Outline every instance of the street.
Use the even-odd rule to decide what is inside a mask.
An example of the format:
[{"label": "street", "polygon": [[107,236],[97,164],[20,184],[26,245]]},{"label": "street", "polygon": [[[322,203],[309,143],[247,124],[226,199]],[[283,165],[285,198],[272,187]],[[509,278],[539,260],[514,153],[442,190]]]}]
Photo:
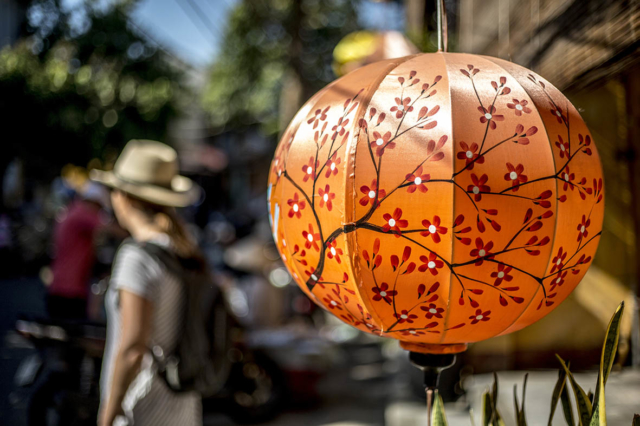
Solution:
[{"label": "street", "polygon": [[[420,375],[417,370],[407,369],[402,362],[402,353],[397,359],[358,365],[353,360],[359,357],[355,354],[322,376],[317,386],[318,401],[311,405],[290,404],[286,402],[282,414],[264,426],[425,426],[426,422],[425,406],[414,386],[410,385],[411,374]],[[27,389],[14,390],[13,377],[20,361],[33,352],[12,330],[17,313],[40,314],[44,312],[44,289],[37,278],[0,280],[0,330],[4,342],[0,350],[0,416],[6,425],[25,426],[24,410],[29,393]],[[640,411],[640,371],[628,370],[612,372],[606,390],[608,420],[611,425],[630,425],[634,412]],[[532,426],[546,426],[551,394],[557,378],[557,371],[529,371],[526,405],[528,424]],[[468,393],[456,402],[445,403],[449,424],[453,426],[470,426],[469,407],[473,409],[476,424],[480,424],[481,394],[491,386],[493,379],[490,374],[469,377],[463,384]],[[517,385],[520,393],[525,371],[498,372],[500,393],[498,405],[507,426],[514,425],[513,386]],[[206,412],[204,426],[230,426],[235,425],[227,416]],[[576,379],[586,391],[595,388],[596,372],[576,373]],[[560,408],[554,418],[554,426],[566,425]]]}]

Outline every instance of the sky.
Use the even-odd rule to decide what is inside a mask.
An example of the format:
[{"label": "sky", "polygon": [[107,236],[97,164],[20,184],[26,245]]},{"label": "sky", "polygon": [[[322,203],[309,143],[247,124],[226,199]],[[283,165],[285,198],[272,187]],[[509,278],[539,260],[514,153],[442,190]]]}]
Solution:
[{"label": "sky", "polygon": [[[226,18],[229,12],[239,0],[142,0],[133,13],[132,20],[156,41],[172,53],[191,64],[198,67],[207,66],[213,62],[218,53],[224,34]],[[194,10],[193,3],[205,16],[206,24],[198,18],[199,14]]]},{"label": "sky", "polygon": [[[228,14],[241,0],[140,0],[132,14],[132,22],[163,48],[187,63],[197,68],[203,68],[213,63],[220,50],[220,46],[223,40]],[[404,26],[404,12],[402,6],[396,2],[385,3],[363,0],[358,11],[360,24],[364,29],[375,30],[402,30]],[[63,5],[71,9],[85,0],[62,0]],[[104,6],[119,0],[99,0]]]},{"label": "sky", "polygon": [[[223,41],[228,14],[241,0],[140,0],[132,14],[132,22],[155,42],[175,56],[197,68],[204,68],[214,62]],[[404,23],[404,15],[402,7],[399,3],[381,3],[364,0],[358,10],[361,27],[372,30],[402,30]],[[63,0],[63,5],[71,9],[84,0]],[[106,5],[116,0],[100,0]]]}]

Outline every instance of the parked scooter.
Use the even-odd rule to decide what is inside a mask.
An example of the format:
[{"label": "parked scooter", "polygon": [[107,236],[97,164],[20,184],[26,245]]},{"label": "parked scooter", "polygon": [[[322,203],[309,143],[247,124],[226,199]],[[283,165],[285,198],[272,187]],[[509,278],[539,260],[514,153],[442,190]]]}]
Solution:
[{"label": "parked scooter", "polygon": [[[16,331],[34,345],[37,352],[24,360],[15,374],[16,386],[31,388],[27,411],[27,425],[32,426],[76,426],[95,425],[99,403],[99,378],[106,333],[105,325],[93,323],[84,323],[37,318],[21,317],[16,323]],[[249,347],[244,343],[242,326],[234,322],[227,326],[233,343],[225,355],[230,362],[229,375],[225,386],[214,396],[203,400],[204,411],[228,414],[236,423],[258,423],[273,418],[279,411],[286,392],[285,377],[278,365],[263,352]]]},{"label": "parked scooter", "polygon": [[26,358],[20,365],[15,375],[15,382],[18,387],[32,387],[27,408],[27,422],[28,426],[59,425],[79,426],[95,425],[99,402],[98,382],[101,360],[105,342],[106,328],[102,325],[76,321],[63,321],[22,317],[16,321],[16,331],[31,342],[36,349],[36,353]]}]

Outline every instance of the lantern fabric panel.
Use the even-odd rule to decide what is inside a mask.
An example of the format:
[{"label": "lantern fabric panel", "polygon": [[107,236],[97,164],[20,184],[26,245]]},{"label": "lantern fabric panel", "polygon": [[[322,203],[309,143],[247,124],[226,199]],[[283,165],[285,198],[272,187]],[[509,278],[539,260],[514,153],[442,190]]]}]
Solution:
[{"label": "lantern fabric panel", "polygon": [[[348,191],[346,166],[353,139],[353,124],[357,119],[363,99],[368,89],[375,90],[380,78],[406,58],[377,63],[358,69],[319,92],[302,108],[310,114],[297,114],[284,134],[273,161],[269,187],[269,204],[275,240],[284,262],[295,280],[307,295],[318,304],[348,323],[366,331],[379,332],[357,294],[353,276],[351,262],[344,236],[338,236],[329,248],[319,244],[320,230],[317,225],[319,221],[334,230],[344,222],[345,206],[350,198],[344,194]],[[311,212],[309,205],[314,191],[316,196],[318,221]],[[315,276],[320,251],[326,252],[322,265],[323,273]],[[316,134],[318,146],[324,149],[324,158],[315,160]],[[305,284],[307,280],[318,281],[316,294],[311,292]],[[310,178],[305,181],[302,166],[311,167]],[[318,177],[315,192],[311,183],[314,175]],[[305,188],[309,198],[303,197],[299,181]],[[289,217],[296,204],[298,209]],[[284,220],[288,221],[286,226],[281,226]],[[288,180],[288,174],[296,176]],[[332,155],[326,154],[330,147]],[[286,166],[295,163],[295,168]],[[325,202],[325,193],[329,197]]]},{"label": "lantern fabric panel", "polygon": [[491,58],[520,81],[523,87],[530,95],[536,109],[540,111],[552,150],[556,173],[561,177],[555,180],[556,188],[557,213],[556,222],[557,229],[543,281],[547,294],[546,299],[541,286],[520,319],[501,334],[506,334],[520,329],[540,319],[558,306],[582,280],[596,252],[600,237],[604,215],[604,199],[603,176],[601,163],[590,133],[580,114],[564,95],[546,80],[524,68],[507,61]]},{"label": "lantern fabric panel", "polygon": [[[543,273],[545,266],[545,247],[539,256],[529,257],[521,250],[512,250],[524,235],[512,239],[523,226],[522,220],[513,220],[516,216],[523,217],[531,202],[519,197],[524,188],[512,187],[512,182],[504,177],[513,173],[508,167],[523,169],[521,175],[543,174],[554,170],[548,144],[537,133],[532,135],[530,144],[524,145],[513,142],[517,125],[523,126],[520,135],[528,129],[539,129],[542,122],[536,110],[517,116],[505,106],[515,98],[525,103],[530,102],[527,95],[505,70],[484,58],[447,54],[447,64],[451,82],[451,101],[455,105],[453,137],[454,141],[453,176],[458,189],[455,206],[455,216],[458,220],[454,231],[454,251],[451,263],[457,265],[449,314],[446,320],[448,330],[442,341],[476,341],[492,337],[497,329],[502,331],[515,321],[524,308],[523,303],[532,297],[536,290],[536,284],[520,285],[530,278],[515,268],[526,269],[535,274]],[[526,190],[538,194],[550,188],[541,182]],[[499,259],[506,263],[499,263],[489,253],[505,251]],[[486,117],[496,115],[496,121],[492,123]]]},{"label": "lantern fabric panel", "polygon": [[[355,215],[348,218],[348,222],[357,222],[372,212],[368,221],[375,225],[375,229],[360,229],[348,235],[348,245],[354,248],[354,274],[359,283],[365,306],[385,335],[411,340],[437,343],[441,337],[444,322],[438,320],[444,310],[448,299],[449,277],[445,274],[435,277],[419,273],[421,249],[411,241],[381,232],[385,227],[403,229],[404,223],[417,224],[425,218],[422,203],[425,195],[440,199],[442,204],[452,206],[453,192],[451,186],[443,185],[428,188],[421,180],[428,174],[430,179],[448,178],[451,173],[451,164],[444,159],[451,157],[450,143],[437,147],[441,138],[447,139],[451,129],[448,88],[443,57],[429,59],[421,54],[410,58],[391,71],[379,85],[363,115],[366,129],[362,127],[354,158],[353,174],[355,199]],[[436,317],[427,318],[418,305],[421,286],[424,300],[430,299],[436,310]],[[440,213],[441,227],[448,226],[453,221],[451,209]],[[378,192],[377,196],[380,207],[372,211],[377,197],[369,197],[369,204],[361,202],[367,196],[365,187]],[[390,140],[403,132],[412,135],[400,146]],[[440,242],[449,257],[452,243],[444,237]],[[404,236],[418,242],[419,232]],[[415,69],[424,69],[420,76],[411,74]],[[414,175],[411,182],[407,182],[407,175]],[[399,79],[404,79],[406,87],[400,85]],[[375,168],[381,166],[379,178]],[[420,111],[426,104],[428,109]],[[374,190],[374,180],[378,182]]]},{"label": "lantern fabric panel", "polygon": [[442,53],[418,55],[376,63],[357,70],[329,85],[310,100],[291,123],[277,149],[269,182],[269,203],[274,236],[284,261],[299,286],[318,304],[359,329],[402,340],[404,346],[433,351],[455,350],[428,345],[464,344],[520,329],[550,312],[579,283],[595,253],[603,216],[602,175],[595,146],[581,118],[560,92],[532,72],[506,61],[463,54]]}]

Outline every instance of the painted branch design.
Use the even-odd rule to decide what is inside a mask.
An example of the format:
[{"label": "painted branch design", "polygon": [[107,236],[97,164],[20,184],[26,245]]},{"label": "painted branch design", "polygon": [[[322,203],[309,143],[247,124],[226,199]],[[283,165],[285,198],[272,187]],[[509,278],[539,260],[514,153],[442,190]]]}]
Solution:
[{"label": "painted branch design", "polygon": [[[509,284],[517,273],[533,279],[541,289],[542,299],[538,308],[551,305],[568,272],[577,273],[592,260],[584,255],[571,266],[567,266],[587,245],[600,236],[599,232],[587,240],[593,208],[603,199],[601,178],[589,185],[585,176],[578,181],[569,165],[579,155],[592,155],[590,135],[577,134],[578,143],[572,145],[569,108],[561,109],[543,84],[531,74],[529,78],[550,102],[550,112],[566,129],[566,138],[558,135],[554,146],[562,160],[554,174],[530,179],[524,164],[506,163],[504,179],[508,185],[498,190],[491,190],[496,184],[478,170],[486,159],[508,143],[527,147],[539,129],[518,124],[508,138],[490,143],[492,133],[506,117],[498,111],[497,100],[511,93],[506,76],[490,83],[496,94],[485,104],[478,93],[475,78],[481,71],[472,65],[460,71],[469,81],[478,102],[479,121],[485,125],[481,143],[459,141],[453,149],[456,160],[450,179],[431,179],[428,164],[445,159],[444,148],[449,141],[447,134],[428,142],[422,159],[390,190],[381,189],[385,154],[397,148],[409,132],[436,128],[439,105],[430,105],[442,76],[436,76],[431,84],[419,84],[416,70],[397,78],[399,94],[389,111],[398,122],[394,130],[384,132],[380,129],[388,114],[370,107],[359,120],[356,116],[364,88],[345,101],[338,119],[332,126],[327,121],[330,108],[318,109],[305,121],[314,133],[315,153],[300,171],[287,169],[286,162],[297,128],[291,134],[287,143],[282,143],[274,159],[273,172],[276,176],[273,188],[287,182],[295,188],[294,197],[288,200],[288,219],[301,220],[305,209],[312,211],[313,221],[302,234],[304,251],[296,244],[290,257],[303,266],[308,266],[306,284],[310,292],[331,287],[322,299],[327,309],[345,312],[339,315],[347,322],[381,334],[398,333],[404,336],[440,333],[438,319],[447,323],[443,308],[437,305],[439,282],[415,286],[416,304],[406,307],[397,305],[398,283],[410,274],[421,273],[436,279],[442,269],[449,271],[460,288],[459,304],[472,307],[468,321],[448,327],[444,331],[489,321],[492,312],[483,310],[474,297],[488,291],[495,292],[502,307],[512,302],[522,304],[526,300],[517,294],[521,286]],[[340,263],[344,253],[335,243],[339,237],[359,230],[401,238],[408,242],[401,255],[391,255],[388,261],[395,274],[393,282],[378,282],[376,271],[384,261],[379,252],[381,241],[376,237],[372,251],[362,250],[362,257],[371,273],[373,301],[391,306],[396,321],[383,331],[374,326],[370,315],[358,304],[359,315],[352,312],[347,305],[355,293],[344,285],[349,279],[345,272],[343,281],[325,280],[322,276],[327,259]],[[365,143],[375,176],[371,184],[362,186],[359,204],[368,208],[358,219],[326,232],[318,215],[320,209],[332,210],[335,194],[331,188],[331,178],[337,174],[342,160],[340,153],[351,137],[360,145]],[[551,242],[551,237],[537,233],[553,215],[552,200],[564,203],[575,190],[583,201],[589,197],[594,201],[578,226],[577,246],[568,260],[565,247],[560,247],[546,276],[537,276],[506,261],[504,255],[516,251],[538,257],[541,248]],[[422,227],[410,228],[401,208],[385,209],[391,197],[403,188],[410,193],[426,193],[432,185],[450,185],[463,194],[476,211],[470,222],[462,214],[456,217],[451,228],[447,230],[438,216],[423,219]],[[481,237],[489,226],[500,233],[499,212],[496,208],[483,208],[483,198],[506,197],[531,202],[520,227],[502,248],[496,251],[492,239]],[[417,234],[436,245],[449,231],[458,242],[471,247],[468,261],[450,262],[430,245],[424,244],[411,236]],[[493,281],[463,274],[458,270],[472,265],[479,266],[485,262],[494,263],[497,269],[490,276]],[[555,180],[561,195],[546,189],[537,196],[522,195],[521,189],[534,183]],[[532,112],[526,100],[515,99],[505,105],[518,117]],[[402,328],[397,326],[415,324],[419,310],[429,322],[424,326]],[[463,174],[472,182],[465,187],[455,178]],[[384,223],[373,223],[373,215],[382,211]],[[317,252],[315,266],[309,265],[306,256]],[[419,252],[420,265],[410,259],[414,249]],[[475,240],[465,234],[478,231]],[[415,98],[405,95],[416,92]]]}]

